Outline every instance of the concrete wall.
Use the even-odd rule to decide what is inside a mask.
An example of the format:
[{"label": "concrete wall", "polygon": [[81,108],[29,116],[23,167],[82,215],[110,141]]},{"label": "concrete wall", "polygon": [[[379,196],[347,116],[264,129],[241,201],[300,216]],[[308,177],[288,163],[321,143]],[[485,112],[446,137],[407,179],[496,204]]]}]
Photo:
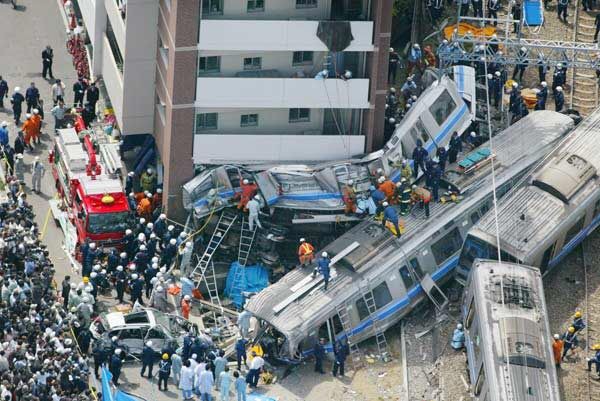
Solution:
[{"label": "concrete wall", "polygon": [[313,19],[320,20],[329,18],[330,0],[319,0],[316,8],[296,8],[296,0],[265,0],[265,12],[247,12],[247,0],[223,0],[224,8],[222,15],[203,15],[202,19],[252,19],[256,20],[265,19],[269,20],[278,19]]},{"label": "concrete wall", "polygon": [[[197,131],[196,134],[202,135],[206,134],[211,135],[217,134],[224,135],[228,134],[245,135],[281,135],[283,131],[288,135],[301,135],[305,133],[322,133],[323,127],[324,112],[323,109],[311,109],[310,114],[310,121],[289,123],[289,109],[239,109],[223,111],[222,109],[197,109],[195,113],[218,113],[218,130]],[[258,126],[252,127],[240,127],[241,116],[246,114],[259,114]]]},{"label": "concrete wall", "polygon": [[123,78],[121,72],[119,71],[111,50],[108,40],[105,35],[103,35],[102,46],[102,66],[103,80],[114,110],[117,121],[120,127],[123,127]]},{"label": "concrete wall", "polygon": [[262,61],[262,70],[276,69],[283,77],[291,77],[299,72],[303,72],[307,76],[312,77],[325,68],[323,64],[327,53],[323,52],[314,52],[312,64],[299,65],[293,66],[293,52],[246,52],[234,54],[228,54],[221,52],[222,56],[217,52],[207,52],[201,51],[199,57],[205,57],[215,55],[221,56],[221,68],[219,73],[202,73],[198,76],[207,77],[234,77],[236,73],[244,71],[243,66],[244,57],[261,57]]},{"label": "concrete wall", "polygon": [[[264,135],[196,135],[194,142],[194,163],[214,163],[233,162],[266,161],[281,162],[303,160],[329,160],[344,159],[363,152],[365,136],[341,136],[337,135],[327,136]],[[227,154],[223,153],[222,148],[228,149]],[[319,148],[319,152],[314,151]],[[224,155],[228,159],[223,159]]]},{"label": "concrete wall", "polygon": [[102,74],[103,52],[102,53],[104,32],[106,27],[106,11],[103,0],[84,0],[78,2],[82,15],[83,21],[85,26],[91,43],[93,47],[93,52],[92,63],[90,66],[91,72],[94,77]]}]

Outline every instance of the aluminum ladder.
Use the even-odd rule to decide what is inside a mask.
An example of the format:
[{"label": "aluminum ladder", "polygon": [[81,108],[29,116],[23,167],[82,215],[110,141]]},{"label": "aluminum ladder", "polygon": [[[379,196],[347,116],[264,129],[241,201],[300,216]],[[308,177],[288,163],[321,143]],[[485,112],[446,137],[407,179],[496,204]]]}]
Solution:
[{"label": "aluminum ladder", "polygon": [[383,330],[381,327],[379,319],[376,315],[377,308],[375,302],[372,290],[368,290],[363,293],[363,299],[367,307],[369,314],[369,316],[372,322],[374,332],[376,339],[377,346],[380,357],[383,359],[388,355],[388,346],[386,338]]},{"label": "aluminum ladder", "polygon": [[207,269],[208,268],[214,254],[229,231],[232,226],[238,218],[238,214],[233,214],[228,211],[224,211],[220,216],[214,231],[202,257],[198,258],[198,262],[191,274],[191,279],[197,282],[197,288]]},{"label": "aluminum ladder", "polygon": [[[224,314],[224,310],[219,296],[215,270],[213,261],[211,260],[209,263],[209,267],[203,272],[198,283],[198,288],[200,283],[204,282],[209,296],[209,300],[211,304],[217,306],[222,316]],[[222,322],[218,319],[217,312],[213,310],[212,314],[215,324],[220,328]]]},{"label": "aluminum ladder", "polygon": [[341,324],[345,334],[347,338],[348,344],[350,350],[350,354],[353,366],[356,369],[363,365],[362,353],[359,348],[357,344],[353,340],[352,328],[350,322],[349,318],[348,313],[349,304],[341,304],[336,309]]},{"label": "aluminum ladder", "polygon": [[241,267],[245,267],[247,263],[249,257],[256,233],[258,227],[256,225],[252,231],[250,229],[249,223],[245,215],[242,218],[241,226],[240,239],[238,254],[238,262]]}]

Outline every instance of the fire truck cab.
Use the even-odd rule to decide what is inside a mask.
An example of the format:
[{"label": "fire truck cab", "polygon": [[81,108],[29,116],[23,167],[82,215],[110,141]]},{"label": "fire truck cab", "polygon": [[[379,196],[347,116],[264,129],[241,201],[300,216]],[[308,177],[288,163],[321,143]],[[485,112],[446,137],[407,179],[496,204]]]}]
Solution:
[{"label": "fire truck cab", "polygon": [[56,187],[66,209],[71,223],[75,226],[77,233],[77,243],[81,244],[87,239],[104,247],[113,247],[118,246],[131,222],[131,212],[119,177],[115,174],[108,174],[106,168],[97,157],[90,137],[86,134],[81,142],[74,128],[59,129],[54,141],[54,147],[50,152],[49,158]]}]

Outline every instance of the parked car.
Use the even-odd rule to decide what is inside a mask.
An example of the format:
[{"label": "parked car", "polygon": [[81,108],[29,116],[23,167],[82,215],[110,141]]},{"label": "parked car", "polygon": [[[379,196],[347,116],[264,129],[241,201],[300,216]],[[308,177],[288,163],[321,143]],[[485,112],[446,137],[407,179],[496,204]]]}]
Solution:
[{"label": "parked car", "polygon": [[168,345],[175,349],[179,348],[183,342],[183,336],[191,331],[210,346],[212,342],[209,337],[200,332],[197,325],[177,315],[167,314],[151,308],[147,308],[140,311],[132,312],[127,314],[120,312],[105,313],[98,316],[90,327],[93,338],[104,341],[109,344],[112,337],[118,337],[118,343],[123,346],[127,353],[135,357],[141,355],[143,347],[148,340],[152,340],[152,347],[158,354],[164,346]]}]

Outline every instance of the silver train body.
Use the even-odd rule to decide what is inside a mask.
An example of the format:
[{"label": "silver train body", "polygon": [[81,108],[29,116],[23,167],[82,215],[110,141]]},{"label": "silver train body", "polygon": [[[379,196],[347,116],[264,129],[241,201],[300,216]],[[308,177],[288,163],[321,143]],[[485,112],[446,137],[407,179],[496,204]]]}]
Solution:
[{"label": "silver train body", "polygon": [[467,277],[472,261],[476,258],[496,258],[498,237],[503,261],[517,262],[540,268],[542,275],[546,274],[553,268],[600,224],[600,179],[597,174],[600,167],[600,108],[580,123],[546,159],[543,163],[529,174],[527,184],[513,191],[499,202],[497,212],[498,221],[496,225],[495,213],[489,212],[470,230],[464,244],[459,263],[458,274]]},{"label": "silver train body", "polygon": [[[353,179],[358,193],[368,191],[370,177],[380,168],[395,181],[399,181],[400,171],[396,168],[403,159],[410,159],[417,140],[422,140],[424,146],[432,156],[438,147],[447,145],[453,132],[461,134],[468,128],[475,116],[475,83],[474,72],[471,67],[457,67],[454,72],[454,81],[445,75],[434,82],[426,89],[398,125],[392,137],[381,150],[357,159],[335,161],[313,165],[255,165],[247,166],[225,165],[205,170],[183,186],[183,203],[186,210],[193,211],[196,218],[201,218],[213,212],[228,206],[229,202],[240,189],[240,177],[253,179],[258,185],[260,193],[269,207],[326,212],[342,212],[344,208],[341,190],[348,180]],[[217,191],[222,202],[214,211],[207,200],[208,193],[213,187]]]},{"label": "silver train body", "polygon": [[[435,284],[441,284],[448,280],[457,263],[462,243],[469,229],[492,206],[492,181],[491,168],[489,164],[470,174],[462,174],[452,170],[457,166],[449,166],[446,175],[451,178],[452,185],[461,191],[463,199],[458,203],[432,203],[430,219],[425,220],[424,212],[417,208],[405,218],[406,232],[398,240],[378,222],[371,219],[363,221],[323,249],[332,257],[332,277],[328,290],[324,291],[320,276],[312,277],[312,268],[297,268],[249,300],[245,308],[283,336],[278,352],[289,357],[309,353],[315,339],[321,337],[331,339],[350,336],[355,343],[374,335],[374,322],[380,330],[389,327],[397,322],[428,296],[439,299]],[[506,193],[523,178],[530,169],[545,156],[575,124],[569,117],[549,111],[533,113],[496,136],[494,140],[496,187],[499,194]],[[376,307],[376,313],[370,313],[366,308],[364,299],[366,293],[372,293]],[[349,320],[345,330],[338,314],[340,308],[347,309]]]},{"label": "silver train body", "polygon": [[474,401],[560,401],[560,392],[552,349],[552,337],[549,326],[541,275],[538,268],[493,260],[475,259],[463,297],[462,313],[469,367],[469,373]]}]

